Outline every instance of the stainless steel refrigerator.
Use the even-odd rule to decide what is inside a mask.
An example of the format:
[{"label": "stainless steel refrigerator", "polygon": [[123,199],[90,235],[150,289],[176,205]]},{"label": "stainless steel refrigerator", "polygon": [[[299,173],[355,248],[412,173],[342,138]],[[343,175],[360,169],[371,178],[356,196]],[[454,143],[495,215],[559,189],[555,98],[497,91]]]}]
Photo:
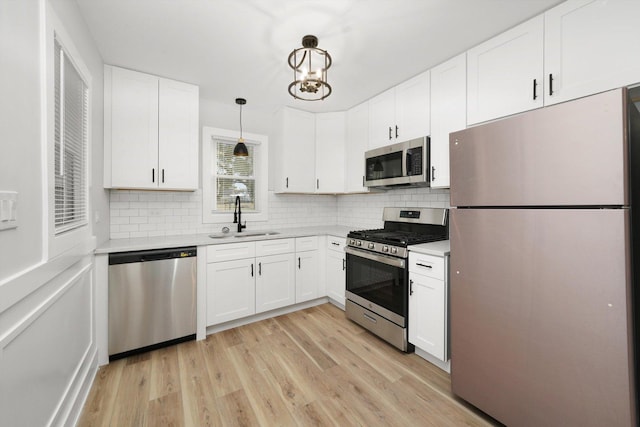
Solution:
[{"label": "stainless steel refrigerator", "polygon": [[516,426],[632,426],[637,424],[637,365],[635,359],[637,335],[634,331],[634,289],[638,290],[639,246],[640,221],[630,202],[640,200],[638,110],[629,102],[627,89],[619,89],[518,115],[450,134],[451,185],[450,264],[451,379],[453,392],[505,424]]}]

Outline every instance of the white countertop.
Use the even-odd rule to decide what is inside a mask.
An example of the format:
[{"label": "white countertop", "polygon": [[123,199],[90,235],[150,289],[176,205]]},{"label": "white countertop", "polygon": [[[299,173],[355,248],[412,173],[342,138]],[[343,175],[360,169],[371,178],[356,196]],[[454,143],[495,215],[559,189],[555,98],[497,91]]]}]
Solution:
[{"label": "white countertop", "polygon": [[[230,232],[228,237],[220,238],[211,238],[208,234],[221,234],[215,233],[163,236],[139,238],[111,239],[96,247],[95,254],[105,254],[119,252],[180,247],[224,244],[245,241],[272,240],[277,239],[301,237],[316,235],[329,235],[341,237],[346,237],[351,228],[340,226],[317,226],[315,227],[305,227],[281,229],[257,230],[245,229],[242,233]],[[261,236],[252,236],[237,238],[232,236],[239,234],[244,236],[254,233],[266,232],[264,231],[277,232],[278,234],[265,235]]]},{"label": "white countertop", "polygon": [[408,250],[414,252],[430,255],[439,256],[445,256],[450,254],[450,240],[443,240],[445,241],[440,241],[408,246]]}]

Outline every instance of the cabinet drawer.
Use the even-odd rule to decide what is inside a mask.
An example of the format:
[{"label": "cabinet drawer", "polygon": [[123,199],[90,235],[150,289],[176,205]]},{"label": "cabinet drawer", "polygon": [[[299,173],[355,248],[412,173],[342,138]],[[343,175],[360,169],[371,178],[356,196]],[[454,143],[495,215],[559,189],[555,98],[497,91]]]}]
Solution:
[{"label": "cabinet drawer", "polygon": [[289,239],[280,239],[259,241],[255,242],[256,248],[256,256],[274,255],[277,254],[291,253],[295,252],[295,239],[291,238]]},{"label": "cabinet drawer", "polygon": [[342,252],[344,251],[344,247],[347,239],[333,236],[328,236],[327,241],[327,249]]},{"label": "cabinet drawer", "polygon": [[295,250],[298,252],[302,251],[317,250],[318,246],[318,236],[309,236],[307,237],[295,238]]},{"label": "cabinet drawer", "polygon": [[410,252],[409,257],[409,271],[413,272],[441,280],[445,280],[445,273],[444,258],[436,256]]},{"label": "cabinet drawer", "polygon": [[217,245],[211,245],[207,247],[207,261],[208,263],[250,258],[255,257],[256,251],[256,247],[255,242],[242,242],[238,243],[233,243]]}]

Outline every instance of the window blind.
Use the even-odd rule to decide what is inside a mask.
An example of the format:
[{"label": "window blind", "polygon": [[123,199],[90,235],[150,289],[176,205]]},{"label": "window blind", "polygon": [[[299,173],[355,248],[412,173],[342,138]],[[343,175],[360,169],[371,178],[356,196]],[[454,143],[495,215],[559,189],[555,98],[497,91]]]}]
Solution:
[{"label": "window blind", "polygon": [[54,132],[55,160],[54,226],[56,235],[87,224],[87,180],[86,176],[88,129],[88,88],[84,81],[59,42],[55,39],[55,70],[54,74],[55,82],[55,128]]},{"label": "window blind", "polygon": [[236,197],[239,196],[242,203],[242,209],[247,211],[256,210],[255,197],[255,173],[254,169],[256,152],[255,148],[252,144],[246,143],[249,155],[245,157],[233,155],[233,151],[236,141],[216,140],[216,209],[219,211],[233,211]]}]

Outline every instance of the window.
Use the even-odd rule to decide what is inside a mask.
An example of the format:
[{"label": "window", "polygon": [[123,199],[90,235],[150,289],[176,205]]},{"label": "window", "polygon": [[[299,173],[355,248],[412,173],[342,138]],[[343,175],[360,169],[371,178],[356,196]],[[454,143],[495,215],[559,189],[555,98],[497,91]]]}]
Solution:
[{"label": "window", "polygon": [[54,233],[57,235],[87,224],[87,172],[86,167],[87,159],[88,123],[88,86],[55,36],[54,45],[54,153]]},{"label": "window", "polygon": [[46,155],[44,166],[46,172],[43,178],[46,189],[46,212],[43,219],[43,236],[45,259],[50,259],[72,250],[78,253],[92,247],[96,243],[92,238],[89,191],[91,187],[90,177],[91,141],[91,122],[92,76],[79,51],[49,2],[44,2],[44,32],[42,40],[41,97],[43,110],[42,131],[42,150]]},{"label": "window", "polygon": [[232,155],[239,135],[236,131],[204,127],[203,132],[203,223],[223,223],[232,221],[236,197],[240,197],[243,219],[250,220],[267,220],[267,143],[268,139],[265,135],[249,134],[243,134],[250,155],[246,157],[238,157]]}]

